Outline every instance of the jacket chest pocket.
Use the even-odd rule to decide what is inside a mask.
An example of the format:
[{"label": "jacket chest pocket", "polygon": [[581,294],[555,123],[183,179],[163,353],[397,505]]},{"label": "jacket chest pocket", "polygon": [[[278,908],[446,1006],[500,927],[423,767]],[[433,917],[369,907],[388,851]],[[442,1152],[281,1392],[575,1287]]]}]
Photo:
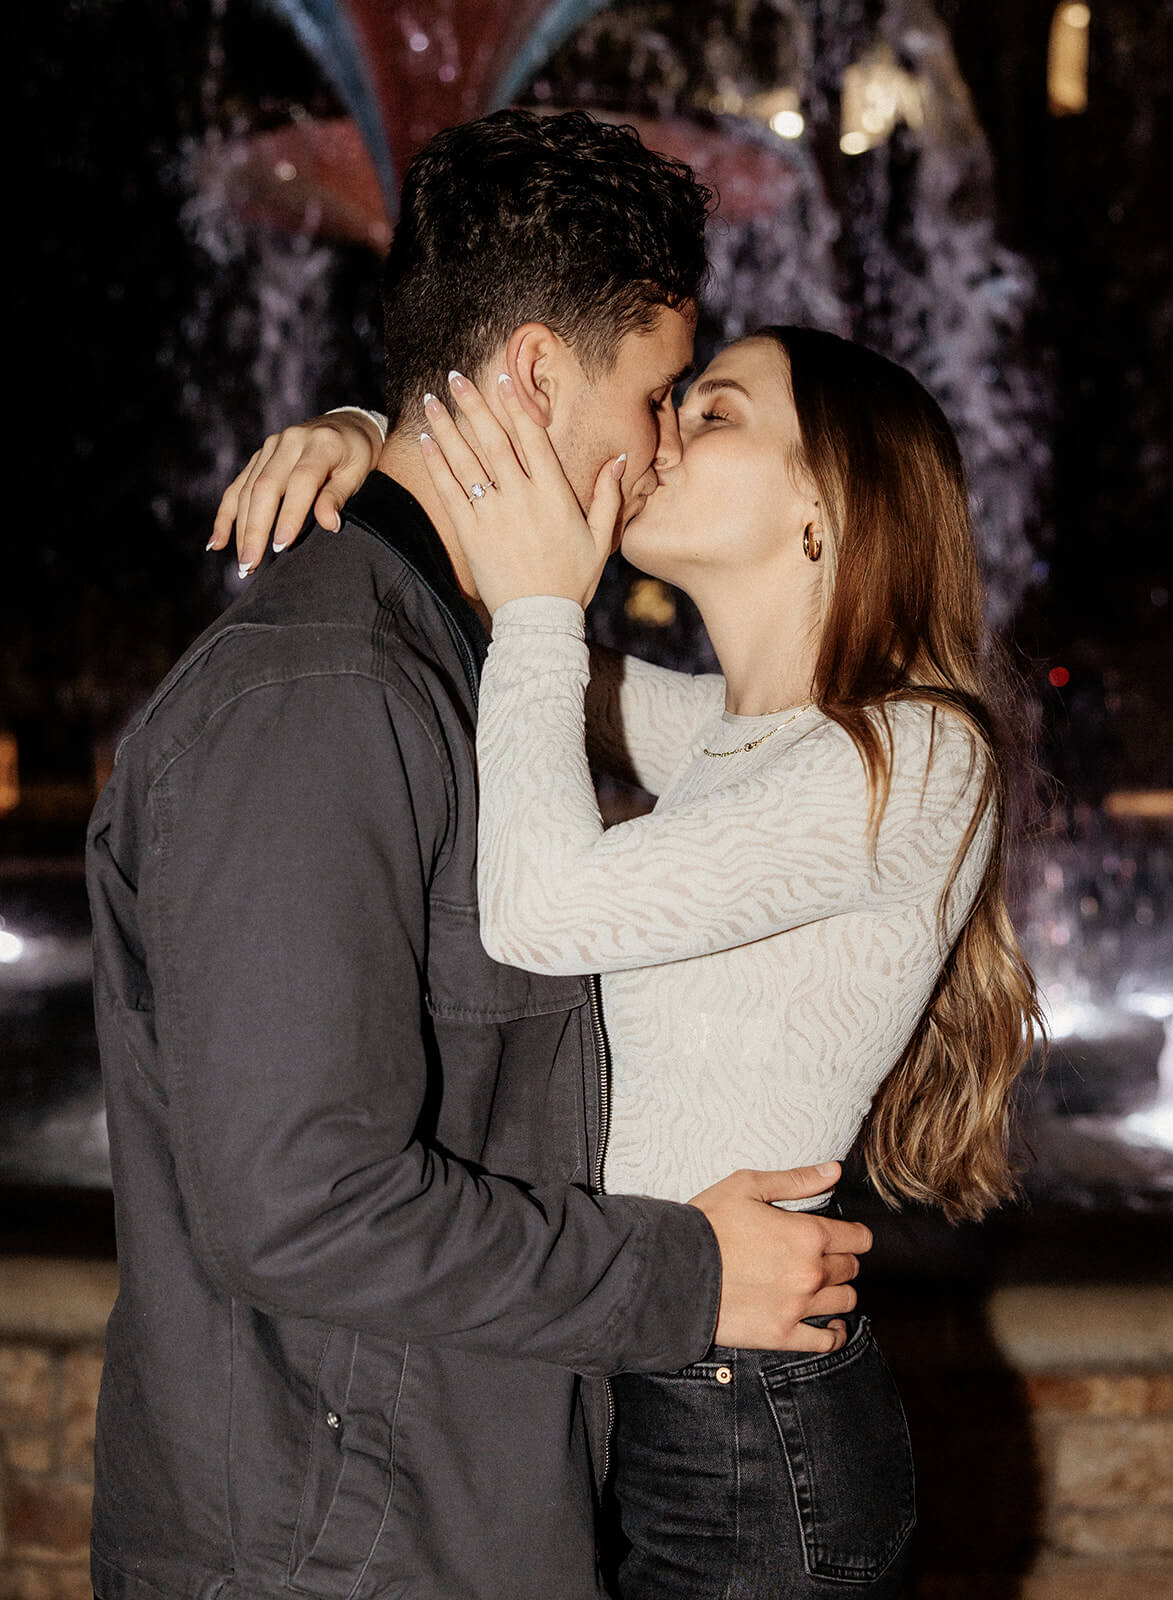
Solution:
[{"label": "jacket chest pocket", "polygon": [[407,1376],[407,1345],[377,1344],[336,1329],[329,1336],[319,1368],[309,1459],[290,1560],[289,1583],[293,1589],[333,1600],[348,1600],[352,1595],[378,1592],[379,1583],[393,1576],[394,1555],[382,1538],[391,1510],[396,1478],[395,1427],[398,1404]]},{"label": "jacket chest pocket", "polygon": [[553,977],[521,971],[493,961],[481,946],[476,908],[432,900],[430,910],[427,969],[429,1011],[436,1019],[458,1022],[501,1023],[573,1009],[588,999],[585,977]]}]

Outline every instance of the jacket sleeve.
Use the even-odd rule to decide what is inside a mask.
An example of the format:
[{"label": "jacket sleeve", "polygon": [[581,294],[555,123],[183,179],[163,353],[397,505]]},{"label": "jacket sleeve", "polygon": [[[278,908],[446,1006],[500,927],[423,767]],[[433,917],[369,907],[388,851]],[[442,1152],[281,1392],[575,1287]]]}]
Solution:
[{"label": "jacket sleeve", "polygon": [[156,778],[150,793],[151,843],[141,891],[178,1178],[193,1240],[207,1272],[228,1292],[259,1308],[401,1337],[453,1341],[490,1351],[545,1360],[585,1373],[672,1368],[698,1358],[711,1339],[719,1294],[719,1256],[708,1222],[695,1208],[646,1199],[595,1196],[569,1184],[541,1190],[465,1165],[420,1136],[430,1090],[424,1042],[427,878],[444,851],[453,805],[450,770],[428,721],[376,679],[323,675],[258,687],[236,697]]}]

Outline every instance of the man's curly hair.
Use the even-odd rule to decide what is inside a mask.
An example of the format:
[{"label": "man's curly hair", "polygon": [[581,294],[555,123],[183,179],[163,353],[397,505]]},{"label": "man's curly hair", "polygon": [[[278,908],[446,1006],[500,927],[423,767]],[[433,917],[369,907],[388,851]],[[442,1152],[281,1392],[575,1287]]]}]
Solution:
[{"label": "man's curly hair", "polygon": [[685,165],[647,150],[633,128],[602,123],[581,110],[547,116],[510,109],[441,132],[417,155],[405,174],[400,217],[382,276],[389,424],[416,414],[425,390],[442,394],[449,369],[477,374],[515,328],[531,320],[547,324],[572,346],[588,372],[609,371],[624,335],[653,326],[660,309],[695,301],[705,276],[704,230],[713,195]]}]

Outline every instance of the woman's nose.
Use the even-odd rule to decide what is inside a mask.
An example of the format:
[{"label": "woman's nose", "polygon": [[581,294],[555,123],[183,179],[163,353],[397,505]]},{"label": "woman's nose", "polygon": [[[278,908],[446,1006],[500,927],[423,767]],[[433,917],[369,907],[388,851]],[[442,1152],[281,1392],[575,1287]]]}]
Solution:
[{"label": "woman's nose", "polygon": [[677,409],[670,401],[657,412],[658,422],[658,437],[656,453],[653,464],[656,469],[670,467],[678,464],[682,457],[682,446]]}]

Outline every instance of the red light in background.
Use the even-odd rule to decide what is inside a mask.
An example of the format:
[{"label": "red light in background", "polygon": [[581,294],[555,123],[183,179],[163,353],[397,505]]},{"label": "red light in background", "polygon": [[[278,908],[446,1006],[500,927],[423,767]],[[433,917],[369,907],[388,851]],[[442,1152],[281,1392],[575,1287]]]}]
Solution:
[{"label": "red light in background", "polygon": [[1048,674],[1048,680],[1053,687],[1064,688],[1070,680],[1070,674],[1067,668],[1056,666],[1051,669]]}]

